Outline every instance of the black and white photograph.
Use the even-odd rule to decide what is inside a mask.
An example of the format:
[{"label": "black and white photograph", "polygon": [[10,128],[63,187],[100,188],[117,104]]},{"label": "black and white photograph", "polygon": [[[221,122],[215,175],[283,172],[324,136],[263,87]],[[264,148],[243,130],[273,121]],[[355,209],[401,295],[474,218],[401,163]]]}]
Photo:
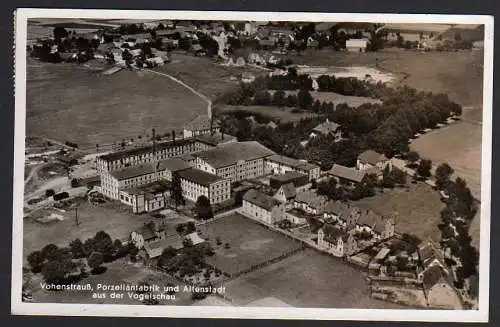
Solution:
[{"label": "black and white photograph", "polygon": [[12,287],[12,313],[36,315],[197,317],[439,321],[484,321],[488,320],[493,49],[493,18],[486,16],[375,14],[152,11],[45,9],[19,9],[15,15],[15,134]]}]

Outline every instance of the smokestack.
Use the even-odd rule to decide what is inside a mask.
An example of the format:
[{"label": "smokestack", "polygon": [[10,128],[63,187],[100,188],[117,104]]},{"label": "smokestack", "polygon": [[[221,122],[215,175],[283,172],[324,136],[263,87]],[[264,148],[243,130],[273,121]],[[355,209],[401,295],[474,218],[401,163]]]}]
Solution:
[{"label": "smokestack", "polygon": [[176,136],[175,138],[176,134],[175,136],[175,130],[173,130],[172,133],[172,139],[174,146],[175,144]]}]

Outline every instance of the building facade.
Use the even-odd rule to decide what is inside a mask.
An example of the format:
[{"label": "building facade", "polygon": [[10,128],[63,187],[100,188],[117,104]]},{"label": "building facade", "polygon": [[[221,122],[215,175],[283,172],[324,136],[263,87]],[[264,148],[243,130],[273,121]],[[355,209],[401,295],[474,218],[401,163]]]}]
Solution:
[{"label": "building facade", "polygon": [[295,172],[303,174],[308,176],[309,181],[318,179],[320,175],[320,168],[316,165],[306,162],[280,155],[275,154],[265,158],[265,172],[268,174],[278,174],[276,175],[285,174],[288,172]]},{"label": "building facade", "polygon": [[179,171],[183,196],[190,201],[196,202],[200,196],[204,196],[208,198],[211,204],[217,204],[229,200],[231,196],[230,180],[193,168],[185,170]]},{"label": "building facade", "polygon": [[243,214],[254,219],[259,220],[265,223],[269,224],[273,224],[286,218],[285,208],[284,204],[281,203],[272,197],[258,191],[252,189],[247,191],[243,197],[242,206],[240,210]]}]

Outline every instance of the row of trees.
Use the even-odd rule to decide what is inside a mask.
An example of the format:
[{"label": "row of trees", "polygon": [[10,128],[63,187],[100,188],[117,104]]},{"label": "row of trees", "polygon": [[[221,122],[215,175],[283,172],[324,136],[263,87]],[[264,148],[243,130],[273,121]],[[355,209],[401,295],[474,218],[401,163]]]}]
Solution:
[{"label": "row of trees", "polygon": [[98,231],[94,237],[87,239],[83,244],[79,238],[71,242],[68,247],[59,247],[54,244],[48,244],[40,250],[30,253],[27,257],[28,264],[33,272],[37,273],[41,272],[45,280],[52,283],[65,283],[70,277],[83,277],[85,270],[76,260],[81,259],[86,259],[88,265],[94,273],[102,272],[101,264],[124,256],[130,253],[136,255],[137,249],[132,245],[123,246],[122,242],[118,239],[113,242],[111,237],[103,231]]}]

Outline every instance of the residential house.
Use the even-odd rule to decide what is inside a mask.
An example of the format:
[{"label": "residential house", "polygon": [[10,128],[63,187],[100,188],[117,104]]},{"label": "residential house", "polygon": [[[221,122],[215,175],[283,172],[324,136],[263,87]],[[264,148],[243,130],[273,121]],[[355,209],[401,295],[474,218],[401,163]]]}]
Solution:
[{"label": "residential house", "polygon": [[183,134],[184,138],[188,138],[193,137],[198,135],[209,134],[213,132],[219,132],[219,127],[212,127],[212,120],[210,116],[206,115],[200,115],[190,122],[184,126]]},{"label": "residential house", "polygon": [[367,150],[360,154],[357,159],[357,163],[356,168],[359,170],[368,170],[375,167],[382,171],[384,170],[386,166],[389,166],[389,169],[393,169],[390,160],[383,154],[381,154],[373,150]]},{"label": "residential house", "polygon": [[198,235],[200,234],[197,233],[197,232],[193,232],[185,236],[185,239],[192,245],[197,245],[202,243],[206,241]]},{"label": "residential house", "polygon": [[297,208],[291,208],[293,209],[288,209],[286,212],[286,219],[290,221],[292,223],[296,225],[303,225],[307,223],[308,219],[309,218],[313,217],[301,209]]},{"label": "residential house", "polygon": [[307,47],[313,48],[317,48],[319,44],[319,42],[315,39],[310,36],[307,40]]},{"label": "residential house", "polygon": [[324,249],[335,256],[340,257],[349,256],[357,251],[357,243],[355,239],[352,234],[330,224],[326,224],[318,230],[317,242],[319,249]]},{"label": "residential house", "polygon": [[261,221],[268,224],[273,224],[284,219],[285,219],[285,205],[272,197],[258,191],[254,189],[250,189],[252,190],[247,191],[243,197],[243,200],[241,209],[241,213],[245,215]]},{"label": "residential house", "polygon": [[353,186],[360,183],[365,179],[367,175],[366,171],[361,170],[357,170],[353,168],[343,166],[338,164],[334,164],[327,174],[331,176],[336,179],[338,183],[347,184]]},{"label": "residential house", "polygon": [[281,155],[276,154],[269,156],[265,158],[266,166],[266,172],[274,174],[284,174],[288,172],[296,172],[304,174],[308,176],[309,181],[316,180],[320,177],[320,167],[314,164],[308,163],[307,161],[299,160]]},{"label": "residential house", "polygon": [[180,177],[183,196],[187,199],[194,202],[202,195],[208,198],[211,204],[216,204],[224,202],[230,199],[231,194],[230,181],[219,176],[194,168],[183,170],[178,172]]},{"label": "residential house", "polygon": [[131,242],[139,249],[143,249],[144,245],[164,238],[165,236],[165,230],[164,226],[158,224],[153,221],[149,221],[151,222],[145,224],[141,227],[131,233],[130,238]]},{"label": "residential house", "polygon": [[367,46],[369,41],[367,40],[369,39],[350,39],[346,41],[346,50],[350,52],[366,52]]},{"label": "residential house", "polygon": [[323,219],[326,221],[333,223],[342,227],[346,227],[346,221],[342,220],[342,216],[341,216],[343,212],[347,212],[350,207],[350,204],[339,201],[330,201],[326,203],[325,209],[323,215]]},{"label": "residential house", "polygon": [[315,192],[311,190],[306,190],[308,191],[299,192],[296,197],[294,201],[294,208],[298,208],[304,210],[306,213],[314,215],[322,215],[325,209],[327,201],[327,197],[319,195]]},{"label": "residential house", "polygon": [[183,241],[183,237],[176,233],[177,234],[168,235],[161,239],[144,244],[143,248],[150,259],[154,259],[158,257],[162,254],[163,250],[170,247],[178,251],[184,247]]},{"label": "residential house", "polygon": [[312,131],[310,135],[310,137],[324,136],[329,135],[333,135],[334,137],[334,142],[339,142],[342,138],[342,132],[339,124],[335,123],[336,122],[330,121],[327,117],[326,121],[316,126]]},{"label": "residential house", "polygon": [[288,184],[281,185],[279,189],[276,192],[273,197],[280,202],[285,204],[285,206],[289,205],[287,206],[293,205],[293,201],[295,198],[297,194],[295,187],[292,183],[286,183]]}]

